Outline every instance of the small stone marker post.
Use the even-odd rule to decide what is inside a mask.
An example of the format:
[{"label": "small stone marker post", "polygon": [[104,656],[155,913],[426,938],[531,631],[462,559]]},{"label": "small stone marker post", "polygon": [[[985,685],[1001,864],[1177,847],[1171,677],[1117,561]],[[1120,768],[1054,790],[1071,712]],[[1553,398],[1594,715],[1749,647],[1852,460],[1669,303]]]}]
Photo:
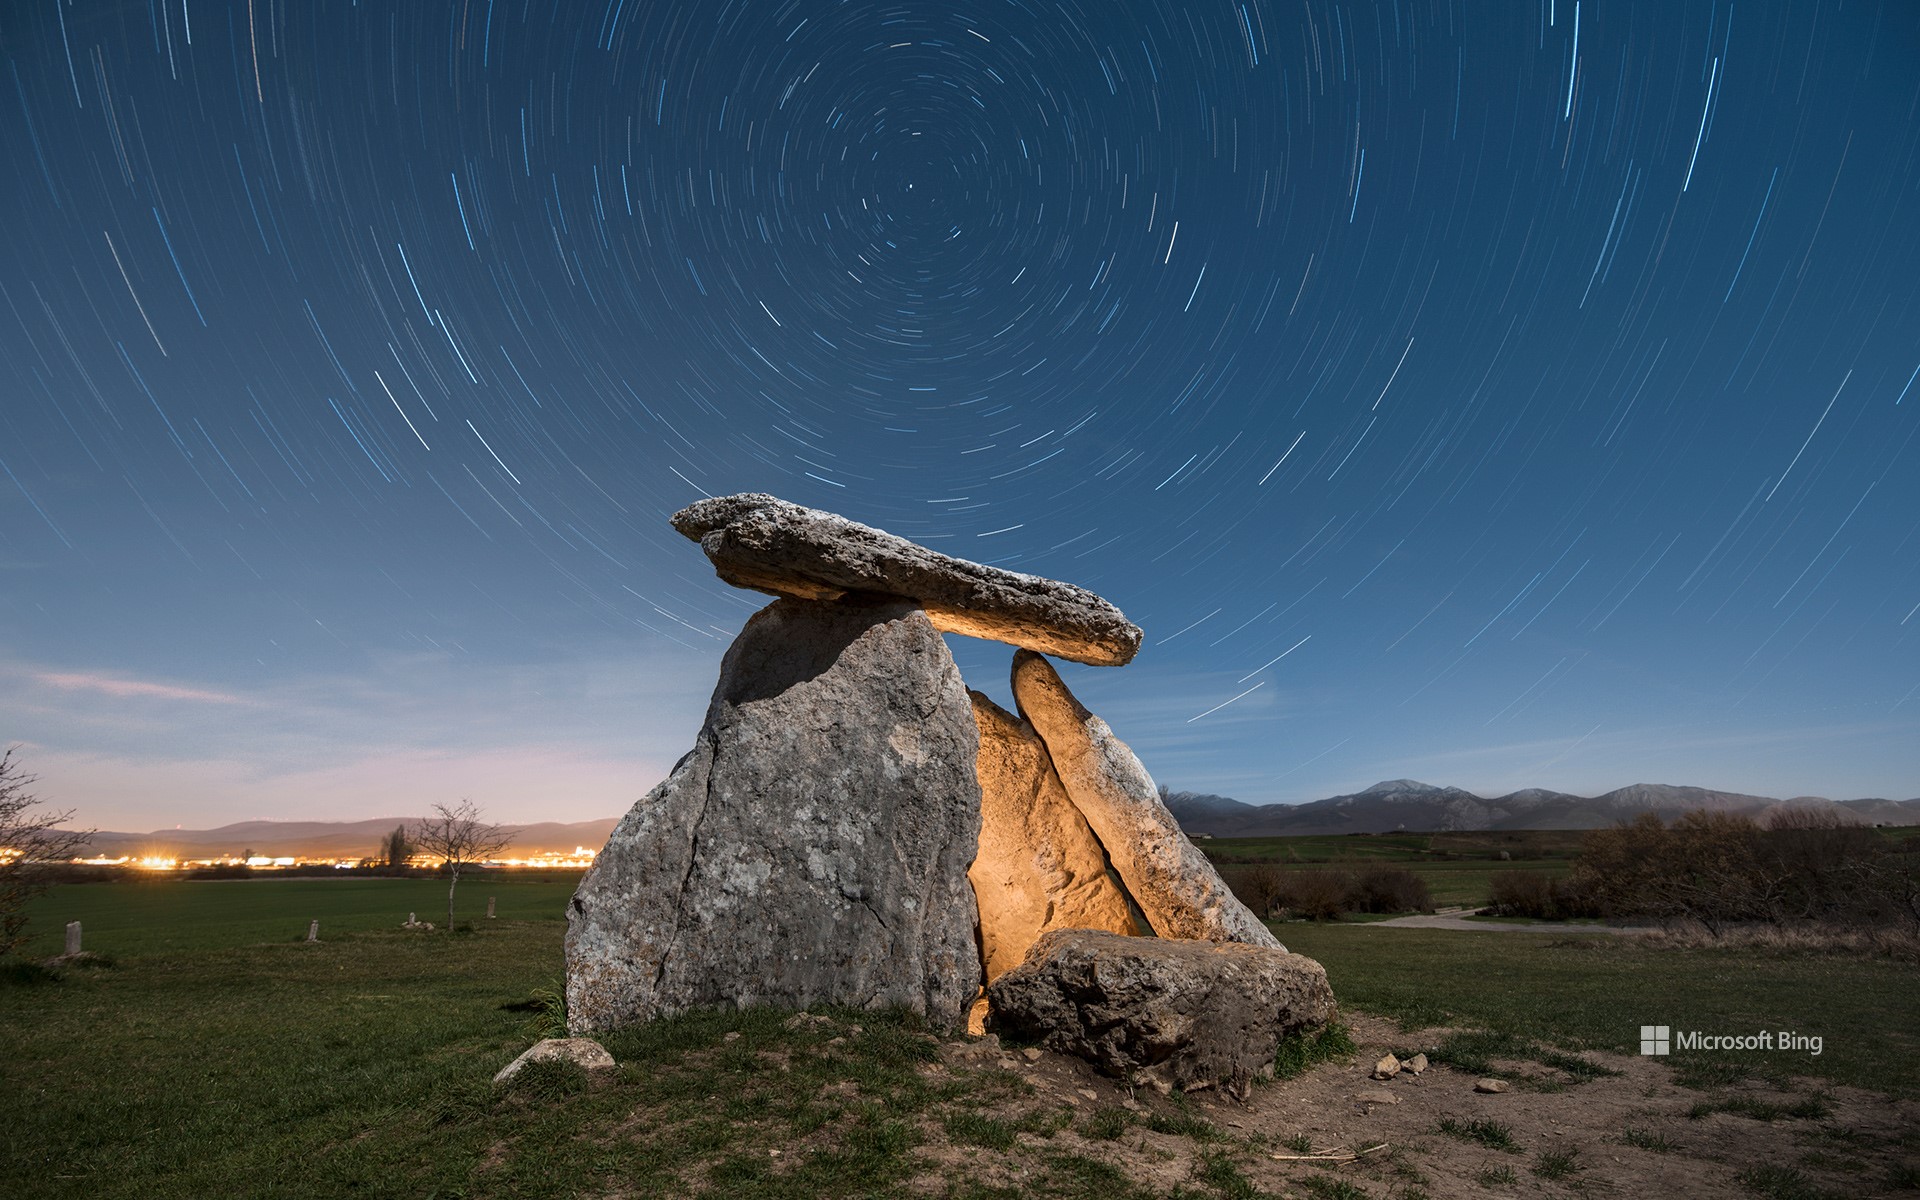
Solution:
[{"label": "small stone marker post", "polygon": [[319,941],[319,923],[318,919],[313,919],[310,924],[306,939],[310,943]]},{"label": "small stone marker post", "polygon": [[496,919],[495,904],[495,897],[489,895],[487,905],[487,919]]},{"label": "small stone marker post", "polygon": [[65,955],[72,956],[81,953],[82,947],[82,927],[81,922],[76,920],[68,923],[65,927]]}]

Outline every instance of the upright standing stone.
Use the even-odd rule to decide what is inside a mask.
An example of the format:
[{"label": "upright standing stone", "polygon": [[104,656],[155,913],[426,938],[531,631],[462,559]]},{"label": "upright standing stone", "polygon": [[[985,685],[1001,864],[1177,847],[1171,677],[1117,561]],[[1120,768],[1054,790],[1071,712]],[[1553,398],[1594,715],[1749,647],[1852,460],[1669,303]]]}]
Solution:
[{"label": "upright standing stone", "polygon": [[919,606],[893,598],[849,598],[833,604],[780,599],[751,618],[724,657],[720,679],[694,748],[617,826],[568,906],[567,996],[570,1031],[588,1034],[708,1004],[907,1006],[942,1028],[958,1028],[981,983],[974,898],[966,874],[980,830],[980,791],[974,768],[978,737],[968,696],[944,642]]},{"label": "upright standing stone", "polygon": [[82,925],[80,921],[76,920],[65,924],[65,955],[70,956],[76,955],[82,952]]},{"label": "upright standing stone", "polygon": [[1100,845],[1054,773],[1045,746],[1032,727],[978,692],[969,692],[980,735],[978,770],[982,793],[982,823],[978,853],[968,871],[980,908],[981,947],[988,982],[1019,965],[1036,939],[1053,928],[1092,928],[1130,936],[1138,932],[1124,891],[1109,868]]},{"label": "upright standing stone", "polygon": [[489,895],[487,903],[487,909],[486,916],[488,920],[496,919],[496,910],[495,908],[496,898]]},{"label": "upright standing stone", "polygon": [[1013,656],[1013,692],[1021,712],[1041,736],[1065,790],[1100,841],[1122,881],[1158,936],[1285,948],[1233,894],[1160,801],[1155,783],[1128,746],[1074,698],[1046,658],[1024,649]]},{"label": "upright standing stone", "polygon": [[305,940],[308,942],[315,942],[319,941],[319,919],[313,919],[310,923],[309,929]]}]

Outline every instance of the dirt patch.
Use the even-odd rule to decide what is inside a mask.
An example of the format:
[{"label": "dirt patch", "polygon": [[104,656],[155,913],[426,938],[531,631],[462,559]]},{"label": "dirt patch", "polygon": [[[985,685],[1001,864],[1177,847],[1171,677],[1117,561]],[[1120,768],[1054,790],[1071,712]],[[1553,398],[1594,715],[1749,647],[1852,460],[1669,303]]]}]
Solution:
[{"label": "dirt patch", "polygon": [[1437,1050],[1447,1030],[1403,1032],[1389,1022],[1358,1015],[1347,1018],[1358,1051],[1346,1062],[1321,1064],[1295,1079],[1263,1085],[1245,1105],[1214,1092],[1167,1097],[1100,1076],[1076,1058],[949,1046],[950,1070],[1001,1072],[1028,1085],[1023,1097],[996,1104],[994,1118],[1013,1125],[1058,1113],[1049,1132],[1019,1134],[1003,1149],[963,1144],[932,1124],[918,1154],[929,1165],[910,1190],[941,1195],[959,1175],[991,1186],[1019,1188],[1031,1157],[1068,1154],[1105,1163],[1148,1192],[1161,1195],[1220,1171],[1222,1159],[1262,1193],[1283,1196],[1572,1196],[1604,1193],[1622,1196],[1753,1197],[1756,1170],[1797,1176],[1797,1185],[1849,1196],[1878,1194],[1920,1167],[1920,1104],[1824,1084],[1791,1091],[1752,1082],[1701,1090],[1677,1086],[1665,1064],[1650,1058],[1594,1054],[1582,1056],[1618,1074],[1581,1082],[1560,1069],[1533,1062],[1494,1061],[1506,1092],[1476,1092],[1479,1076],[1438,1065],[1383,1081],[1369,1077],[1382,1054]]}]

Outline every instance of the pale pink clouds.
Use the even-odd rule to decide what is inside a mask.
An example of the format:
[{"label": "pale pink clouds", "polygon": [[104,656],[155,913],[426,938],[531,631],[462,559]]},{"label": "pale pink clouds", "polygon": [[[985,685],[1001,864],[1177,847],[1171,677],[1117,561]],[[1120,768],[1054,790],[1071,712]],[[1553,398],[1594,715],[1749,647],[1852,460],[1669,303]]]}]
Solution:
[{"label": "pale pink clouds", "polygon": [[42,683],[65,690],[98,692],[118,698],[151,698],[206,703],[237,705],[247,703],[242,698],[224,693],[114,677],[99,674],[38,672],[33,676]]}]

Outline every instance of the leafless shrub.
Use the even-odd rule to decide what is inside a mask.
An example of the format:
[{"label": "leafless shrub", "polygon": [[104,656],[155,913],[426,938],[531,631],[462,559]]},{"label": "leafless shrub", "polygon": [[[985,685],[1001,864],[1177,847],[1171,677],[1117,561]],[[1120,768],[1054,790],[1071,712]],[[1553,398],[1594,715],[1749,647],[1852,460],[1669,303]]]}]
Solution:
[{"label": "leafless shrub", "polygon": [[1572,879],[1604,915],[1676,923],[1696,923],[1715,939],[1742,925],[1905,926],[1920,936],[1920,856],[1909,846],[1892,845],[1845,814],[1814,808],[1791,808],[1775,812],[1764,827],[1743,815],[1698,811],[1685,814],[1668,826],[1652,814],[1587,834]]},{"label": "leafless shrub", "polygon": [[9,748],[0,755],[0,959],[10,954],[27,940],[25,904],[53,884],[57,868],[73,857],[91,836],[92,831],[59,828],[71,819],[72,812],[40,809],[41,800],[27,790],[38,778],[24,772],[14,756],[15,748]]},{"label": "leafless shrub", "polygon": [[1427,883],[1408,868],[1375,863],[1363,869],[1355,878],[1349,892],[1348,906],[1351,911],[1374,913],[1431,912],[1434,907]]},{"label": "leafless shrub", "polygon": [[1314,920],[1334,920],[1347,910],[1349,896],[1353,887],[1353,878],[1347,871],[1328,869],[1303,869],[1284,872],[1279,904],[1297,917]]},{"label": "leafless shrub", "polygon": [[1280,903],[1285,881],[1279,868],[1269,863],[1260,863],[1237,870],[1228,881],[1237,897],[1257,916],[1263,918],[1269,917]]},{"label": "leafless shrub", "polygon": [[1553,877],[1543,872],[1528,870],[1509,870],[1494,873],[1491,880],[1491,907],[1493,915],[1529,917],[1545,920],[1563,920],[1603,915],[1599,907],[1577,880]]},{"label": "leafless shrub", "polygon": [[1523,870],[1509,870],[1494,873],[1491,879],[1491,906],[1495,915],[1532,917],[1545,919],[1552,908],[1551,892],[1552,880],[1542,872]]}]

